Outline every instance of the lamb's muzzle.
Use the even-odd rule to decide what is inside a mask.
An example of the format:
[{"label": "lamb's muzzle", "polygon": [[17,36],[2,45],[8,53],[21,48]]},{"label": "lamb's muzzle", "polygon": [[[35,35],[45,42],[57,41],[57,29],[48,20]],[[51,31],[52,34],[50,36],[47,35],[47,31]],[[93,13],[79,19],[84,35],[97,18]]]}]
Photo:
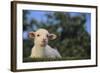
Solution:
[{"label": "lamb's muzzle", "polygon": [[34,45],[32,49],[30,57],[33,58],[61,58],[61,56],[57,50],[52,48],[48,45],[48,40],[51,40],[56,39],[56,35],[54,34],[50,34],[47,30],[43,29],[40,29],[35,32],[30,32],[29,35],[30,38],[34,39]]}]

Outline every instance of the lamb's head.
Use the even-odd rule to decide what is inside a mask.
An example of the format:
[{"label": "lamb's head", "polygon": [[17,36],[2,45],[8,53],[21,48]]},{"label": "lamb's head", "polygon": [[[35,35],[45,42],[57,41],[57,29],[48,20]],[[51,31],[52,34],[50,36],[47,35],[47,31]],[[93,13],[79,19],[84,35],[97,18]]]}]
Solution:
[{"label": "lamb's head", "polygon": [[51,34],[45,29],[40,29],[35,32],[30,32],[29,35],[30,38],[34,39],[34,43],[35,45],[44,47],[48,44],[48,40],[51,40],[56,39],[56,35],[55,34]]}]

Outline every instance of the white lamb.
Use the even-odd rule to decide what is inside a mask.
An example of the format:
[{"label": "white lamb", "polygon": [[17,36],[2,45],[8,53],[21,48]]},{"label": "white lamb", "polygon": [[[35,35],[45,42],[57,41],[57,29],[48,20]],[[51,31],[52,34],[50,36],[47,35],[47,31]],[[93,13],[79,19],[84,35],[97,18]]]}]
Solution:
[{"label": "white lamb", "polygon": [[56,39],[56,35],[54,34],[50,34],[47,30],[43,29],[40,29],[35,32],[31,32],[29,33],[29,37],[34,39],[34,45],[32,49],[30,57],[33,58],[61,58],[61,56],[57,50],[58,49],[51,48],[48,44],[48,40],[50,39],[51,40]]}]

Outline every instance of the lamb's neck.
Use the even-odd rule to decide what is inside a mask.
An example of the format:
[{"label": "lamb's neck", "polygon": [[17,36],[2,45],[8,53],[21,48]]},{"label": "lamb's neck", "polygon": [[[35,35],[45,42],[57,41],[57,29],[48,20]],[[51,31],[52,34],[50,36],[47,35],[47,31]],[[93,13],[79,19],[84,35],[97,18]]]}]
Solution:
[{"label": "lamb's neck", "polygon": [[44,53],[45,47],[37,46],[36,45],[32,48],[32,52],[31,56],[38,57],[44,57]]},{"label": "lamb's neck", "polygon": [[45,47],[43,47],[36,45],[38,46],[34,46],[35,49],[39,50],[41,50],[39,49],[44,50]]}]

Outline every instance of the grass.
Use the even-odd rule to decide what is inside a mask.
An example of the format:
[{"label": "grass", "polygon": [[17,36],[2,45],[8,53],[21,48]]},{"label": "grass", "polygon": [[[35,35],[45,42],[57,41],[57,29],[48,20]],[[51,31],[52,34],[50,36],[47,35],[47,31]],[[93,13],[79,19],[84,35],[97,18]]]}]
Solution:
[{"label": "grass", "polygon": [[64,57],[60,58],[54,58],[56,59],[50,58],[25,58],[24,57],[23,62],[40,62],[43,61],[41,62],[48,61],[58,61],[71,60],[82,60],[87,59],[89,58],[85,58],[73,57]]}]

